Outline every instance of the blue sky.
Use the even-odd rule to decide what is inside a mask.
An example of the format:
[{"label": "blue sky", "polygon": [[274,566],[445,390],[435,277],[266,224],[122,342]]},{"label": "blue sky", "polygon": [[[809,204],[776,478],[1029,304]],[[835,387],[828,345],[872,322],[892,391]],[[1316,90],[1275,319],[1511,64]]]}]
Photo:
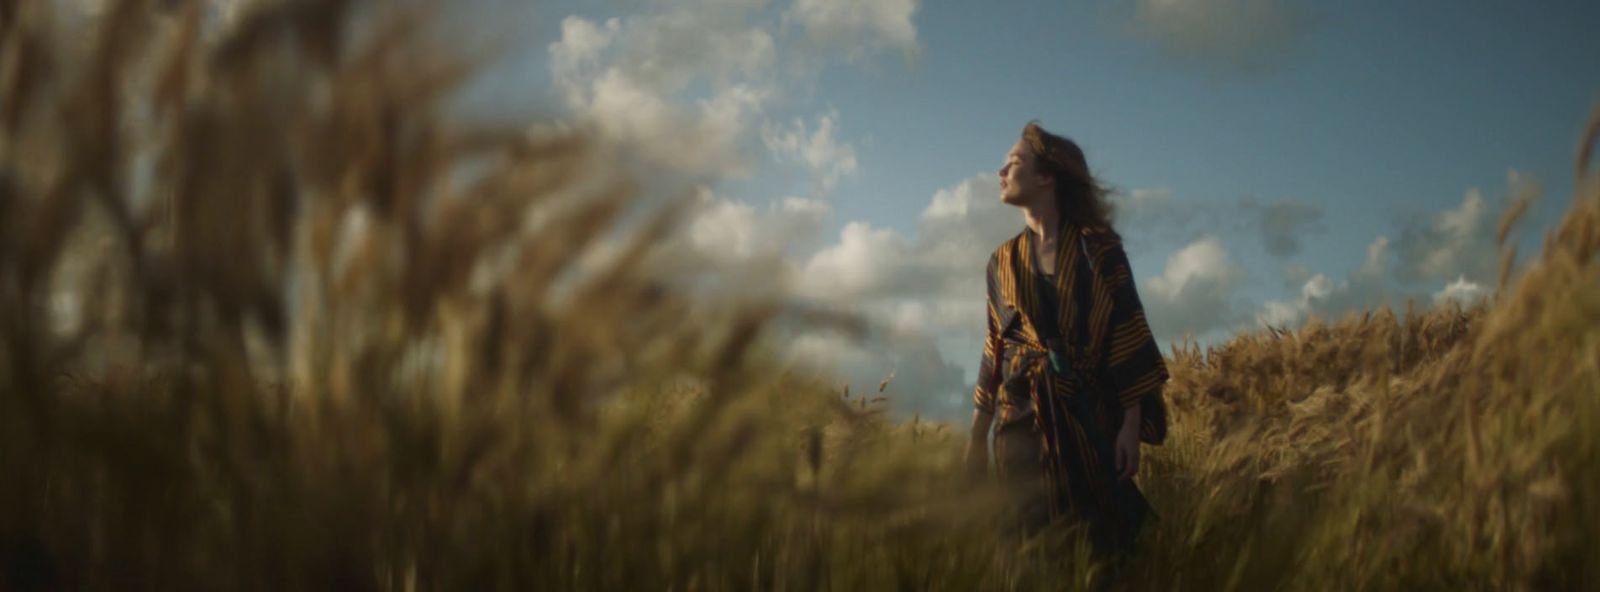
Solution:
[{"label": "blue sky", "polygon": [[1121,190],[1119,220],[1157,337],[1168,343],[1188,332],[1212,341],[1267,320],[1285,324],[1416,298],[1424,306],[1446,297],[1471,299],[1494,285],[1492,229],[1510,193],[1541,183],[1544,195],[1519,228],[1523,254],[1532,252],[1566,206],[1578,129],[1600,96],[1600,3],[1569,0],[1536,3],[1219,0],[928,2],[916,0],[715,0],[522,3],[485,0],[457,14],[473,29],[504,31],[513,48],[478,81],[460,109],[467,113],[549,117],[592,127],[653,168],[701,186],[706,214],[694,224],[695,244],[713,248],[722,263],[776,253],[807,297],[871,316],[889,327],[880,345],[847,344],[821,335],[796,340],[796,356],[839,366],[844,379],[873,385],[890,368],[910,408],[937,414],[963,409],[981,337],[982,266],[994,246],[1020,229],[1020,214],[994,203],[990,174],[1030,118],[1081,142],[1095,171]]}]

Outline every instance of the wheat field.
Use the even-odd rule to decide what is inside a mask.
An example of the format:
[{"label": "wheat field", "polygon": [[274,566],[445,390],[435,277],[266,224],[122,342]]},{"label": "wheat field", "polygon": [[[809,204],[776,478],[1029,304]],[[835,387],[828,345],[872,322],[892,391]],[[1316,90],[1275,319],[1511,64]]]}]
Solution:
[{"label": "wheat field", "polygon": [[[67,23],[43,0],[0,5],[0,590],[99,589],[1053,590],[1091,587],[1100,573],[1068,532],[1017,542],[995,530],[998,493],[960,473],[961,429],[887,417],[876,401],[780,366],[772,326],[781,318],[848,327],[855,321],[807,313],[777,297],[716,300],[683,278],[697,264],[659,248],[679,232],[685,201],[644,198],[643,182],[606,172],[607,153],[581,130],[452,120],[444,107],[472,72],[472,61],[424,44],[427,11],[339,0],[258,3],[225,28],[207,27],[200,2],[109,1],[94,23]],[[1390,310],[1237,336],[1221,346],[1175,348],[1167,396],[1174,423],[1166,446],[1148,449],[1139,479],[1159,515],[1119,588],[1155,590],[1586,589],[1600,578],[1600,268],[1600,177],[1588,169],[1600,111],[1582,132],[1569,211],[1524,270],[1510,270],[1488,302],[1468,309]],[[1501,243],[1524,205],[1502,221]]]}]

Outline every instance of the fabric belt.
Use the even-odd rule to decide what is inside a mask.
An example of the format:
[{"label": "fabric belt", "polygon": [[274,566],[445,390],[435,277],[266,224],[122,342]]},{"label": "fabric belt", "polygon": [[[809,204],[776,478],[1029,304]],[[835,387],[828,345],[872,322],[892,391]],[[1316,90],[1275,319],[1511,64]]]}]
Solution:
[{"label": "fabric belt", "polygon": [[[1053,372],[1049,354],[1045,351],[1030,348],[1013,358],[1013,377],[1021,376],[1027,381],[1034,398],[1033,405],[1035,414],[1051,411],[1050,405],[1064,404],[1067,412],[1083,429],[1088,439],[1095,448],[1095,454],[1106,471],[1114,476],[1114,443],[1106,435],[1096,406],[1098,402],[1092,393],[1091,385],[1086,380],[1077,380],[1077,387],[1072,396],[1058,396],[1053,374],[1060,374],[1062,379],[1070,381],[1079,377],[1078,372],[1072,365],[1064,365],[1060,373]],[[1026,370],[1019,373],[1015,370]]]}]

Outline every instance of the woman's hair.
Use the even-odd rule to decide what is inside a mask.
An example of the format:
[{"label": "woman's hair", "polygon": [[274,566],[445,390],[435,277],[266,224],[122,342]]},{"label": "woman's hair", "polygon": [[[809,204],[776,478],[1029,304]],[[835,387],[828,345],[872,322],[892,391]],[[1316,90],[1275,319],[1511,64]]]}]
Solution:
[{"label": "woman's hair", "polygon": [[1021,138],[1036,157],[1037,166],[1055,180],[1057,206],[1063,219],[1091,229],[1115,234],[1112,224],[1112,206],[1109,200],[1111,188],[1103,184],[1090,173],[1082,148],[1071,139],[1046,131],[1034,120],[1025,125]]}]

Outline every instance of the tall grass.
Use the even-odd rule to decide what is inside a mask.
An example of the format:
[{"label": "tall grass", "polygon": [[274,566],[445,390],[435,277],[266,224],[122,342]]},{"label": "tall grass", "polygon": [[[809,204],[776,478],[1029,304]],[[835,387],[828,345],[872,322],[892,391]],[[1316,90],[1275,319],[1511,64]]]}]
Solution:
[{"label": "tall grass", "polygon": [[[1165,574],[1200,573],[1198,580],[1158,576],[1163,584],[1198,583],[1203,587],[1346,589],[1475,588],[1500,589],[1588,589],[1600,582],[1592,558],[1597,555],[1600,424],[1600,276],[1594,256],[1600,244],[1600,184],[1587,164],[1600,127],[1598,109],[1579,145],[1576,191],[1569,210],[1528,270],[1513,279],[1503,265],[1502,289],[1485,306],[1396,314],[1385,309],[1330,325],[1315,321],[1299,331],[1273,330],[1242,336],[1204,353],[1192,347],[1176,352],[1169,394],[1178,424],[1174,445],[1156,453],[1148,479],[1158,506],[1176,510],[1161,530],[1150,567]],[[1526,202],[1508,211],[1498,234],[1501,243]]]},{"label": "tall grass", "polygon": [[[199,2],[114,2],[83,31],[52,14],[50,1],[0,4],[0,589],[1057,589],[1083,586],[1093,576],[1078,547],[1010,540],[996,529],[997,495],[958,476],[956,429],[888,421],[867,402],[777,366],[767,330],[784,303],[750,299],[707,302],[666,269],[681,204],[640,199],[584,134],[466,124],[443,117],[444,104],[472,69],[424,40],[424,13],[342,1],[261,3],[222,28],[204,23]],[[1600,407],[1600,303],[1594,254],[1600,242],[1600,186],[1580,169],[1578,196],[1534,265],[1484,307],[1370,316],[1244,336],[1212,349],[1182,348],[1171,359],[1174,427],[1168,446],[1148,450],[1142,481],[1160,515],[1124,584],[1133,589],[1570,588],[1595,585]]]}]

